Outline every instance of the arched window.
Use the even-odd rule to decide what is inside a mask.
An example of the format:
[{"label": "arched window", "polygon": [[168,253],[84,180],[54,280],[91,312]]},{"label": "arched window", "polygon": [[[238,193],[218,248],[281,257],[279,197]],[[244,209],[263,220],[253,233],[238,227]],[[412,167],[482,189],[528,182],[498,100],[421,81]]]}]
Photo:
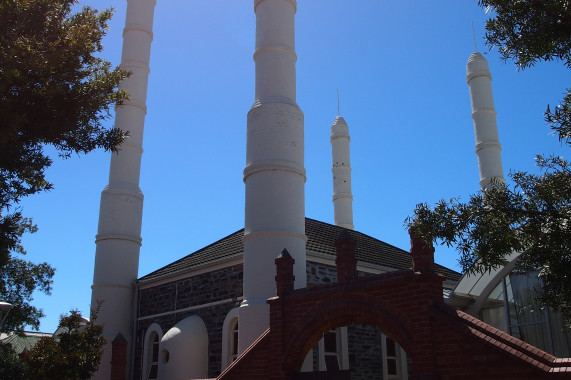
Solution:
[{"label": "arched window", "polygon": [[227,315],[223,324],[222,343],[222,370],[226,369],[239,355],[238,348],[239,325],[238,320],[238,308],[233,308]]},{"label": "arched window", "polygon": [[143,348],[144,352],[143,361],[143,379],[158,379],[158,372],[160,341],[163,335],[162,330],[158,324],[155,323],[150,326],[145,335]]},{"label": "arched window", "polygon": [[238,333],[239,329],[238,324],[238,319],[234,318],[236,319],[233,319],[232,324],[230,330],[230,356],[231,362],[235,361],[238,356]]},{"label": "arched window", "polygon": [[159,345],[159,340],[158,335],[154,331],[152,335],[151,349],[151,355],[150,366],[148,374],[147,379],[157,379],[158,375],[158,367]]},{"label": "arched window", "polygon": [[383,368],[383,379],[390,380],[395,380],[408,379],[406,352],[393,340],[382,333],[382,346]]},{"label": "arched window", "polygon": [[323,339],[320,340],[318,344],[319,356],[319,371],[336,371],[349,369],[348,350],[347,327],[338,327],[340,328],[333,329],[323,334]]}]

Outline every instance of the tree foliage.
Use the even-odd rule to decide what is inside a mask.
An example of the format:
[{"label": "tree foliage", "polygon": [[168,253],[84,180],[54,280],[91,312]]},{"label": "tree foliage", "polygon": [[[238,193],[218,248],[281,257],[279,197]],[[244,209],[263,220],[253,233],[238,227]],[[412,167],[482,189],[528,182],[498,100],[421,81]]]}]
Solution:
[{"label": "tree foliage", "polygon": [[[535,158],[540,174],[534,174],[524,171],[512,171],[509,176],[514,184],[508,186],[496,181],[481,192],[471,196],[468,202],[462,202],[458,199],[442,200],[432,207],[425,203],[417,205],[413,215],[405,223],[427,242],[439,241],[449,246],[455,246],[461,255],[459,261],[464,271],[481,273],[504,265],[508,256],[515,252],[520,253],[518,264],[521,268],[538,270],[543,286],[538,298],[541,304],[562,311],[567,328],[571,328],[571,170],[570,163],[562,157],[540,155]],[[486,39],[489,46],[498,48],[504,60],[512,61],[521,69],[529,68],[539,61],[558,60],[571,69],[571,5],[568,1],[554,0],[480,0],[479,4],[492,14],[486,25]],[[548,125],[563,144],[571,148],[571,93],[567,90],[562,103],[552,110],[548,107],[544,116]]]},{"label": "tree foliage", "polygon": [[96,313],[92,315],[90,321],[86,321],[76,310],[72,310],[69,315],[61,316],[59,326],[55,336],[42,338],[34,347],[24,354],[22,359],[28,379],[59,379],[66,380],[89,379],[99,366],[106,340],[101,336],[102,327],[95,324]]},{"label": "tree foliage", "polygon": [[104,128],[102,122],[109,117],[111,107],[122,102],[127,96],[125,92],[117,90],[118,84],[128,74],[119,68],[111,70],[111,64],[96,56],[102,51],[101,39],[105,34],[112,11],[99,12],[86,6],[80,12],[72,13],[72,7],[78,0],[7,0],[0,3],[0,119],[1,136],[0,143],[0,177],[2,186],[0,194],[0,206],[16,203],[24,196],[51,189],[52,185],[45,179],[45,170],[53,161],[44,151],[46,144],[54,147],[61,156],[68,157],[73,153],[87,153],[98,147],[114,151],[123,140],[124,135],[120,130]]},{"label": "tree foliage", "polygon": [[39,319],[44,316],[43,311],[32,305],[33,295],[33,291],[41,291],[47,294],[51,293],[52,278],[54,274],[54,269],[46,263],[36,264],[18,258],[12,257],[8,262],[0,271],[0,293],[5,301],[10,303],[15,306],[8,315],[2,327],[2,331],[14,331],[23,330],[26,325],[38,329],[39,327]]},{"label": "tree foliage", "polygon": [[503,59],[513,61],[518,67],[523,68],[532,66],[539,61],[561,60],[568,68],[571,68],[571,6],[567,0],[479,0],[479,4],[494,15],[486,22],[486,39],[488,46],[497,47]]},{"label": "tree foliage", "polygon": [[9,343],[0,342],[0,379],[21,380],[25,380],[25,367],[18,356],[14,351]]},{"label": "tree foliage", "polygon": [[[99,148],[116,152],[127,134],[119,130],[105,127],[113,107],[121,105],[128,95],[117,87],[129,74],[120,68],[113,69],[110,63],[99,57],[102,50],[101,41],[107,30],[107,24],[112,14],[110,10],[100,11],[87,7],[73,11],[79,0],[2,0],[0,4],[0,299],[14,304],[10,319],[10,327],[20,327],[27,323],[37,328],[41,311],[29,305],[34,288],[49,293],[53,269],[46,263],[35,265],[15,258],[13,254],[26,254],[20,240],[25,232],[35,232],[36,228],[30,219],[24,217],[18,204],[24,197],[51,189],[53,185],[46,177],[46,169],[51,165],[54,154],[66,158],[74,154],[84,154]],[[14,298],[16,288],[23,291],[23,295]]]},{"label": "tree foliage", "polygon": [[543,286],[538,296],[541,304],[562,311],[569,321],[569,303],[571,296],[571,168],[568,161],[560,157],[543,158],[539,156],[536,162],[543,172],[539,175],[519,171],[510,173],[510,177],[514,183],[513,188],[497,182],[480,193],[471,196],[468,202],[463,203],[456,199],[438,202],[434,207],[429,207],[426,203],[417,205],[413,218],[409,219],[409,227],[414,227],[416,234],[426,241],[437,239],[448,246],[455,246],[461,255],[459,261],[464,272],[481,273],[503,266],[512,252],[519,252],[518,263],[520,268],[530,270],[538,269]]}]

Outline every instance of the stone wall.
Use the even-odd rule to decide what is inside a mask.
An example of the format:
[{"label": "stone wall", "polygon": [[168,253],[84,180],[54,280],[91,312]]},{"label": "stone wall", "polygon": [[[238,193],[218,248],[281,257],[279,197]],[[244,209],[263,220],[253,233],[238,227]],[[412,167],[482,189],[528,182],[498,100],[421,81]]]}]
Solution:
[{"label": "stone wall", "polygon": [[[243,275],[242,264],[182,279],[139,291],[139,308],[138,315],[140,319],[137,324],[135,367],[134,379],[141,379],[143,343],[147,329],[154,323],[160,325],[164,333],[180,321],[189,316],[194,315],[201,317],[205,324],[209,335],[209,377],[215,377],[221,373],[222,331],[224,319],[230,310],[239,306],[238,298],[242,296],[242,279]],[[216,305],[205,307],[199,307],[205,304],[226,300],[232,300]],[[194,309],[185,311],[184,309],[190,307]]]},{"label": "stone wall", "polygon": [[382,379],[382,335],[377,326],[363,325],[358,325],[354,324],[349,326],[347,330],[349,358],[349,368],[352,380]]},{"label": "stone wall", "polygon": [[[209,377],[217,377],[221,371],[222,337],[222,330],[224,319],[230,310],[240,305],[237,298],[242,296],[242,264],[166,283],[139,291],[139,307],[138,314],[139,318],[144,318],[138,321],[136,338],[135,379],[141,379],[143,343],[147,329],[154,323],[160,325],[164,333],[184,318],[192,315],[196,315],[202,318],[206,326],[209,336]],[[367,353],[369,346],[361,344],[357,338],[360,334],[370,335],[361,331],[360,326],[353,328],[353,337],[350,341],[349,352],[352,359],[350,366],[355,379],[367,379],[366,375],[361,374],[378,372],[378,368],[363,368],[358,372],[354,372],[353,368],[361,365],[366,362],[374,362],[380,354],[380,337],[378,346],[371,353]],[[328,265],[307,261],[307,284],[308,288],[322,284],[335,283],[337,279],[337,270],[335,265]],[[181,312],[179,310],[234,298],[236,301],[214,306],[203,307]],[[314,370],[318,370],[318,348],[314,347]],[[359,277],[365,277],[367,273],[359,273]]]},{"label": "stone wall", "polygon": [[306,269],[307,277],[307,287],[310,288],[321,284],[325,284],[333,282],[337,282],[337,273],[336,266],[318,263],[307,261],[307,271]]}]

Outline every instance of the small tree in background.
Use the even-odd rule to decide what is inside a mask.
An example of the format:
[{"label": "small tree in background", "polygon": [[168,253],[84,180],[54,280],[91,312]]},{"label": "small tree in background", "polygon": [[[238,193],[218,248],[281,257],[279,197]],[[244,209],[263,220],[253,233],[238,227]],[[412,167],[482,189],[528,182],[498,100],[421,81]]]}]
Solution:
[{"label": "small tree in background", "polygon": [[30,350],[23,355],[22,361],[25,366],[27,379],[33,380],[58,379],[66,380],[89,379],[99,366],[106,340],[101,336],[102,326],[95,324],[96,313],[92,313],[91,320],[87,321],[81,316],[77,310],[72,310],[69,315],[61,316],[57,334],[52,337],[43,338]]},{"label": "small tree in background", "polygon": [[0,343],[0,379],[5,380],[25,380],[25,367],[24,365],[18,356],[13,350],[11,345],[8,343]]}]

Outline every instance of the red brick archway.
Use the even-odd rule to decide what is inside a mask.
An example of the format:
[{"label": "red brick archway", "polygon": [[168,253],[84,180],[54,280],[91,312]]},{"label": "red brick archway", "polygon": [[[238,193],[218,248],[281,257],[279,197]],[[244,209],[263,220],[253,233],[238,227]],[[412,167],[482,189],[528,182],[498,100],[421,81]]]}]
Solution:
[{"label": "red brick archway", "polygon": [[409,379],[469,380],[474,379],[571,379],[571,359],[558,359],[445,304],[442,298],[442,277],[434,272],[433,249],[424,247],[420,241],[412,241],[413,267],[409,270],[402,270],[361,279],[356,279],[356,261],[354,255],[354,243],[349,236],[342,236],[337,244],[338,283],[318,286],[310,289],[293,290],[293,259],[285,252],[277,260],[277,297],[268,300],[270,307],[270,328],[239,357],[218,379],[246,379],[283,380],[295,378],[309,349],[315,345],[325,330],[354,323],[379,326],[382,332],[399,343],[413,360]]},{"label": "red brick archway", "polygon": [[411,349],[412,343],[408,318],[389,304],[377,299],[369,294],[353,292],[349,294],[338,294],[334,292],[326,295],[299,321],[299,328],[291,334],[288,345],[284,350],[284,364],[286,372],[299,372],[306,355],[309,350],[316,345],[321,338],[323,333],[337,327],[347,326],[353,323],[357,324],[378,326],[383,333],[399,343],[406,350]]}]

